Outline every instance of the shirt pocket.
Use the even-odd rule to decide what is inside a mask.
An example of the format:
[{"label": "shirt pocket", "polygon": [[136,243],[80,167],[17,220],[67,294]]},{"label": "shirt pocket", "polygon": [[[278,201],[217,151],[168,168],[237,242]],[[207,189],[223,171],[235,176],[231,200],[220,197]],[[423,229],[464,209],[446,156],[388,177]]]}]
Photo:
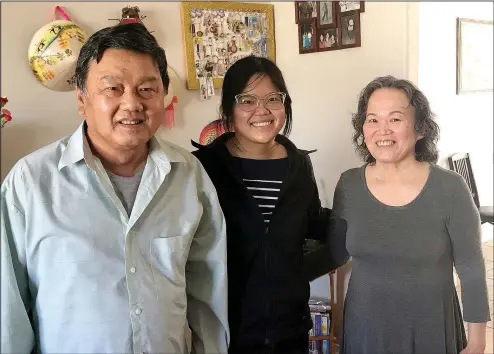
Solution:
[{"label": "shirt pocket", "polygon": [[[157,283],[170,282],[177,285],[185,285],[185,267],[188,256],[187,237],[183,235],[178,236],[164,237],[159,237],[151,239],[150,249],[151,257],[153,261],[154,271],[154,278]],[[163,288],[158,285],[158,289]]]}]

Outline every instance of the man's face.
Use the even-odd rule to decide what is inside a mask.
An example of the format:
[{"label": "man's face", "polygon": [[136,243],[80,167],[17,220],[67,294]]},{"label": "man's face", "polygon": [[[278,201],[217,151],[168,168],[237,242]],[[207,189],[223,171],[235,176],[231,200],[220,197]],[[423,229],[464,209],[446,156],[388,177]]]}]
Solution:
[{"label": "man's face", "polygon": [[99,63],[93,61],[90,65],[87,77],[86,92],[77,89],[78,105],[78,111],[86,120],[88,127],[88,133],[90,140],[113,150],[128,151],[139,149],[145,145],[156,132],[161,123],[165,113],[164,100],[165,91],[157,64],[150,55],[121,49],[107,49]]}]

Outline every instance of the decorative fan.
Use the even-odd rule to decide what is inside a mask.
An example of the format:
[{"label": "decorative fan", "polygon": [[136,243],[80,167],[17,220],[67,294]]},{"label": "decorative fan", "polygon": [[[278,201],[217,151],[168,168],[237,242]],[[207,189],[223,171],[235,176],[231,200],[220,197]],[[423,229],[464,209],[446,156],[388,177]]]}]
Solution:
[{"label": "decorative fan", "polygon": [[207,145],[214,141],[215,139],[227,131],[225,123],[221,118],[210,123],[204,127],[200,134],[199,143],[202,145]]}]

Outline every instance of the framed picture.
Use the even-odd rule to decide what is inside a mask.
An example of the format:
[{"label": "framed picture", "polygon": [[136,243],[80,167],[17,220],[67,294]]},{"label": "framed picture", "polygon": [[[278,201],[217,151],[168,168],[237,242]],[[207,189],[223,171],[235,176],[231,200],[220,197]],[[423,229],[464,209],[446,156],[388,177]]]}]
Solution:
[{"label": "framed picture", "polygon": [[295,1],[295,21],[297,25],[301,22],[310,22],[317,17],[317,1]]},{"label": "framed picture", "polygon": [[317,51],[317,41],[316,20],[315,18],[310,22],[301,22],[298,24],[299,38],[299,53],[302,54],[308,53],[312,53]]},{"label": "framed picture", "polygon": [[340,49],[339,43],[338,28],[324,28],[326,29],[318,28],[318,41],[317,43],[318,47],[318,51],[328,51],[333,50]]},{"label": "framed picture", "polygon": [[360,18],[358,10],[350,11],[341,14],[340,21],[340,26],[341,30],[339,43],[341,48],[347,48],[360,47],[361,45],[360,22]]},{"label": "framed picture", "polygon": [[339,1],[340,13],[344,13],[346,12],[358,10],[360,13],[365,12],[365,1]]},{"label": "framed picture", "polygon": [[457,55],[456,94],[493,91],[493,22],[478,20],[461,18],[457,18]]},{"label": "framed picture", "polygon": [[322,28],[332,27],[336,26],[337,16],[337,11],[336,7],[337,3],[333,1],[319,1],[317,4],[317,27]]},{"label": "framed picture", "polygon": [[191,1],[182,3],[182,17],[187,76],[187,89],[200,89],[199,77],[209,76],[213,78],[214,88],[221,88],[224,76],[229,67],[237,60],[250,55],[268,58],[275,62],[274,5],[266,4],[231,2],[207,2]]}]

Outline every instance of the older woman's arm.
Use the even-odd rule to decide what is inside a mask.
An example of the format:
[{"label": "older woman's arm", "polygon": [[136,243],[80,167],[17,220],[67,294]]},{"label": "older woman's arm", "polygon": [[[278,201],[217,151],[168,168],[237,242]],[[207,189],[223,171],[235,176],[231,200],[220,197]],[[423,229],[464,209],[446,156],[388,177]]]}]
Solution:
[{"label": "older woman's arm", "polygon": [[449,217],[447,221],[447,228],[451,239],[453,254],[454,264],[460,280],[463,309],[463,320],[468,323],[468,347],[461,353],[483,353],[485,349],[486,324],[490,319],[484,260],[481,247],[481,238],[480,217],[469,189],[462,177],[458,175],[448,184],[448,189],[451,193],[451,202],[449,206]]}]

